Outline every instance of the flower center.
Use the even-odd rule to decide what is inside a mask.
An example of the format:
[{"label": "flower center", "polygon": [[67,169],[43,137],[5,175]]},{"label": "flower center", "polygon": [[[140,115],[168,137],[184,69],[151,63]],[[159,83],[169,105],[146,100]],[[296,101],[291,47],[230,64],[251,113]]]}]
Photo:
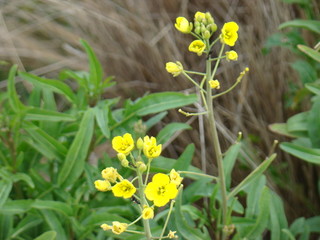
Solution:
[{"label": "flower center", "polygon": [[158,190],[157,194],[163,196],[164,196],[164,195],[166,191],[165,186],[162,186],[158,188]]}]

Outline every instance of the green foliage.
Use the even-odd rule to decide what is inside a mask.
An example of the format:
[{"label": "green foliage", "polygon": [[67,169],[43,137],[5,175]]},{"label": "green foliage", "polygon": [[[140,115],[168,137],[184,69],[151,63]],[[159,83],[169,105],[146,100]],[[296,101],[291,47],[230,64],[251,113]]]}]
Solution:
[{"label": "green foliage", "polygon": [[[61,71],[59,79],[50,79],[23,72],[18,72],[19,77],[31,83],[33,88],[28,96],[20,97],[16,89],[15,77],[17,73],[17,65],[13,66],[9,72],[7,92],[0,92],[1,117],[0,115],[1,139],[0,154],[0,239],[35,239],[39,240],[48,239],[101,239],[102,231],[99,226],[106,222],[116,221],[129,222],[133,220],[136,213],[135,209],[131,207],[131,201],[113,200],[110,195],[97,192],[93,185],[102,168],[107,166],[109,161],[114,161],[105,154],[103,159],[96,163],[90,161],[91,154],[99,145],[110,142],[110,138],[133,128],[135,123],[139,121],[149,129],[160,121],[167,114],[163,111],[193,103],[198,99],[194,94],[186,96],[180,93],[172,92],[157,93],[146,95],[134,101],[126,100],[123,106],[118,106],[119,98],[113,99],[102,99],[105,89],[115,84],[112,77],[104,77],[101,65],[94,52],[87,42],[80,40],[87,54],[89,61],[89,72],[79,72],[68,70]],[[164,144],[178,131],[190,129],[187,124],[173,123],[165,128],[159,134]],[[181,161],[173,160],[167,160],[178,168],[183,169],[187,166]],[[69,81],[75,81],[78,85],[76,89],[70,88]],[[181,155],[189,166],[192,158]],[[192,145],[186,149],[188,155],[195,150]],[[151,114],[156,114],[144,122],[142,117]],[[63,109],[59,109],[57,101],[65,102]],[[130,171],[122,170],[124,175],[130,176]],[[112,238],[113,233],[102,233]]]}]

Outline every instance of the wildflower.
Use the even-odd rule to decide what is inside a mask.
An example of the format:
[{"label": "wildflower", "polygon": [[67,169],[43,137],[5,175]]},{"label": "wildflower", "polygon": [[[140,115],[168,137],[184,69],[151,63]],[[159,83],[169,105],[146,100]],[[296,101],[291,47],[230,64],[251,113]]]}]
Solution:
[{"label": "wildflower", "polygon": [[111,183],[115,183],[117,179],[117,178],[122,179],[122,178],[115,168],[111,167],[109,167],[102,170],[101,174],[104,179],[111,182]]},{"label": "wildflower", "polygon": [[114,195],[114,196],[118,197],[129,198],[133,196],[133,195],[136,191],[136,189],[132,183],[125,179],[125,180],[122,181],[118,183],[112,187],[112,191]]},{"label": "wildflower", "polygon": [[166,68],[167,72],[171,73],[173,76],[174,77],[175,77],[181,74],[182,71],[183,73],[183,68],[182,64],[178,61],[176,63],[172,62],[170,62],[166,63]]},{"label": "wildflower", "polygon": [[157,145],[156,140],[156,138],[154,137],[145,136],[144,139],[144,143],[143,150],[144,154],[147,158],[152,159],[157,157],[160,156],[162,150],[162,146],[161,144]]},{"label": "wildflower", "polygon": [[211,80],[210,79],[209,84],[212,89],[219,89],[220,87],[220,82],[217,80]]},{"label": "wildflower", "polygon": [[112,145],[113,149],[119,153],[123,153],[123,154],[127,155],[133,150],[134,146],[134,142],[131,134],[127,133],[122,136],[124,137],[118,136],[114,137],[112,140]]},{"label": "wildflower", "polygon": [[170,178],[167,175],[161,173],[155,174],[152,179],[152,182],[148,183],[148,184],[145,190],[145,194],[148,200],[153,201],[155,206],[160,207],[161,207],[167,204],[170,200],[170,199],[174,199],[177,195],[178,191],[175,184],[170,182]]},{"label": "wildflower", "polygon": [[98,191],[102,191],[102,192],[111,190],[111,185],[109,181],[105,180],[96,180],[94,183],[95,187]]},{"label": "wildflower", "polygon": [[117,221],[113,221],[112,224],[113,224],[112,227],[112,231],[113,233],[118,235],[125,231],[127,229],[128,225],[129,224],[123,223],[121,223]]},{"label": "wildflower", "polygon": [[142,218],[145,219],[153,219],[154,215],[154,211],[152,207],[150,207],[144,206],[144,208],[142,212]]},{"label": "wildflower", "polygon": [[100,227],[105,231],[112,229],[112,226],[106,224],[102,224]]},{"label": "wildflower", "polygon": [[170,172],[170,182],[176,184],[174,185],[179,186],[181,183],[183,179],[178,172],[175,171],[175,169],[172,169]]},{"label": "wildflower", "polygon": [[193,24],[186,19],[187,18],[181,17],[177,17],[176,20],[175,26],[177,30],[183,33],[187,34],[191,32],[193,27]]},{"label": "wildflower", "polygon": [[226,54],[226,57],[227,61],[236,61],[238,59],[238,55],[237,52],[232,50],[233,51],[228,51],[224,54]]},{"label": "wildflower", "polygon": [[198,56],[201,56],[206,47],[206,45],[203,41],[199,40],[194,40],[189,46],[189,51],[197,53]]},{"label": "wildflower", "polygon": [[179,238],[175,235],[176,231],[171,231],[170,229],[168,236],[169,239],[174,239]]},{"label": "wildflower", "polygon": [[232,46],[234,46],[236,41],[237,41],[238,37],[237,30],[238,32],[239,26],[234,22],[227,22],[229,23],[225,23],[221,31],[221,33],[220,37],[221,41],[227,45]]}]

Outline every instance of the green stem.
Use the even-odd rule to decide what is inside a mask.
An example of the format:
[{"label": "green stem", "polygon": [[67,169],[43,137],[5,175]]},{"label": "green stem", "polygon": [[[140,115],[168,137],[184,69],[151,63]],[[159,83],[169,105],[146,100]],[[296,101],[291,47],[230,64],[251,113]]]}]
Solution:
[{"label": "green stem", "polygon": [[214,99],[223,95],[233,90],[240,82],[241,81],[236,81],[230,88],[225,91],[220,93],[213,96],[212,95],[212,99]]},{"label": "green stem", "polygon": [[186,171],[178,171],[179,175],[180,173],[183,174],[187,174],[201,176],[212,179],[216,181],[218,181],[218,178],[214,176],[209,175],[201,173],[192,172]]},{"label": "green stem", "polygon": [[[211,74],[211,64],[210,60],[206,60],[206,79],[207,99],[206,99],[208,110],[207,108],[208,114],[209,128],[211,135],[218,168],[219,185],[222,197],[222,224],[226,226],[227,216],[227,197],[225,179],[223,167],[223,162],[221,149],[219,140],[217,130],[214,114],[213,104],[212,99],[212,93],[210,85],[209,80],[213,78],[219,65],[220,59],[218,59],[215,65],[213,72]],[[224,48],[224,44],[223,44],[220,51],[218,58],[220,58],[222,54]],[[222,233],[222,240],[225,239],[225,234]]]},{"label": "green stem", "polygon": [[205,73],[198,72],[194,71],[184,70],[184,72],[191,74],[202,75],[200,76],[205,76]]},{"label": "green stem", "polygon": [[[137,172],[139,187],[139,191],[140,203],[141,209],[143,209],[144,205],[148,205],[146,203],[146,198],[145,200],[144,194],[145,184],[144,186],[142,176],[138,169],[137,168],[136,172]],[[147,240],[151,240],[152,238],[151,230],[150,228],[149,221],[147,219],[143,219],[143,224],[145,233]]]},{"label": "green stem", "polygon": [[201,87],[198,83],[193,80],[184,70],[182,73],[182,74],[196,86],[198,87],[200,91],[204,91],[204,92],[206,91],[202,88]]},{"label": "green stem", "polygon": [[175,200],[172,200],[170,204],[169,212],[168,213],[164,226],[159,239],[161,240],[162,239],[166,228],[169,221],[170,217],[173,207],[173,206],[175,202]]}]

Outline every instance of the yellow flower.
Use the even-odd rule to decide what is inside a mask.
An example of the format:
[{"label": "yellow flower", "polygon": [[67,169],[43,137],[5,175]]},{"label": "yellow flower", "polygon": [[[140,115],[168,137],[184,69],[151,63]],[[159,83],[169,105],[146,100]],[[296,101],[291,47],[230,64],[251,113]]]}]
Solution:
[{"label": "yellow flower", "polygon": [[105,231],[112,229],[112,226],[106,224],[102,224],[100,227]]},{"label": "yellow flower", "polygon": [[173,183],[177,186],[179,186],[181,183],[183,179],[178,172],[175,171],[175,169],[172,169],[170,172],[170,179],[171,183]]},{"label": "yellow flower", "polygon": [[142,218],[145,219],[153,219],[154,215],[154,211],[152,207],[150,207],[144,206],[144,208],[142,212]]},{"label": "yellow flower", "polygon": [[187,18],[181,17],[177,17],[176,20],[175,26],[177,30],[183,33],[187,34],[191,32],[193,27],[193,24],[186,19]]},{"label": "yellow flower", "polygon": [[182,71],[183,73],[183,68],[182,64],[178,61],[176,63],[172,62],[170,62],[166,63],[166,68],[167,72],[171,73],[173,76],[174,77],[178,76]]},{"label": "yellow flower", "polygon": [[233,51],[228,51],[224,54],[226,54],[226,57],[227,61],[237,61],[238,57],[238,56],[237,52],[232,50]]},{"label": "yellow flower", "polygon": [[122,178],[115,168],[111,167],[109,167],[102,170],[101,174],[104,179],[111,182],[111,183],[115,183],[117,179],[120,179],[121,181]]},{"label": "yellow flower", "polygon": [[117,221],[113,221],[112,224],[113,224],[112,228],[112,232],[115,234],[119,235],[120,234],[126,230],[128,226],[129,225],[125,223],[121,223]]},{"label": "yellow flower", "polygon": [[114,196],[118,197],[129,198],[133,196],[133,195],[136,191],[136,189],[132,183],[125,179],[125,180],[122,181],[118,183],[112,187],[112,191],[114,195]]},{"label": "yellow flower", "polygon": [[170,229],[168,236],[169,239],[175,239],[179,237],[175,235],[176,231],[171,231]]},{"label": "yellow flower", "polygon": [[195,21],[201,22],[203,18],[204,20],[206,18],[206,14],[202,12],[196,11],[198,12],[196,12],[194,17]]},{"label": "yellow flower", "polygon": [[198,56],[201,56],[206,47],[205,43],[203,41],[199,40],[194,40],[189,46],[189,51],[197,53]]},{"label": "yellow flower", "polygon": [[225,44],[230,46],[234,46],[236,41],[237,41],[238,37],[237,30],[238,32],[239,26],[234,22],[227,22],[229,23],[225,23],[221,31],[220,40],[221,38],[222,43],[226,43]]},{"label": "yellow flower", "polygon": [[162,146],[161,144],[157,145],[156,140],[156,138],[154,137],[145,136],[144,139],[144,143],[143,150],[144,154],[147,158],[152,159],[157,157],[160,156],[162,150]]},{"label": "yellow flower", "polygon": [[113,149],[119,153],[123,153],[123,154],[127,155],[133,150],[134,146],[134,142],[131,134],[127,133],[122,136],[124,137],[118,136],[114,137],[112,140],[112,145]]},{"label": "yellow flower", "polygon": [[160,207],[161,207],[167,204],[170,200],[175,198],[177,196],[178,192],[178,191],[175,184],[170,182],[170,180],[168,176],[164,174],[160,173],[157,174],[152,177],[152,182],[148,183],[148,184],[145,190],[145,194],[148,200],[153,201],[155,206]]},{"label": "yellow flower", "polygon": [[107,191],[111,190],[111,185],[109,181],[105,180],[96,180],[94,183],[96,189],[100,191]]},{"label": "yellow flower", "polygon": [[217,80],[211,80],[210,79],[209,84],[212,89],[219,89],[220,87],[220,82]]}]

